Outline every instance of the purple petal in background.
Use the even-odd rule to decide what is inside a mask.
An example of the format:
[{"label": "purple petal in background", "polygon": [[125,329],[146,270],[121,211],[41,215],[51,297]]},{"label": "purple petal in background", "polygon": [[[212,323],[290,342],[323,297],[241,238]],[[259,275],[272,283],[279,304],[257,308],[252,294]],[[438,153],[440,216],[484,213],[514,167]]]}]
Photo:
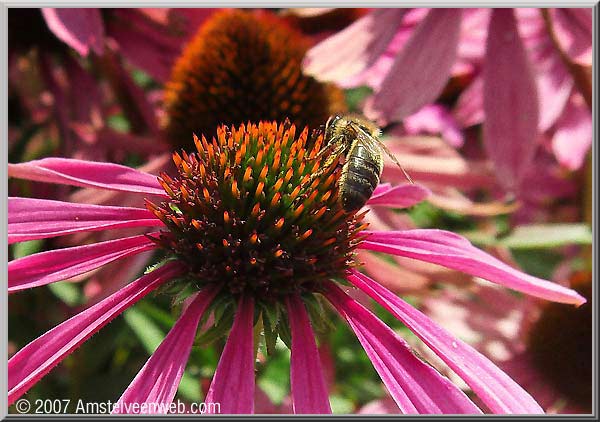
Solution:
[{"label": "purple petal in background", "polygon": [[133,255],[156,248],[156,244],[144,235],[140,235],[86,245],[48,251],[27,256],[8,262],[8,292],[10,293],[67,279],[91,271],[118,259]]},{"label": "purple petal in background", "polygon": [[457,123],[446,107],[436,104],[432,104],[425,106],[415,113],[405,118],[403,122],[404,127],[408,134],[414,135],[419,134],[431,134],[433,135],[440,134],[442,138],[454,147],[461,147],[464,142],[464,137]]},{"label": "purple petal in background", "polygon": [[418,110],[425,105],[433,101],[441,92],[449,77],[451,68],[456,58],[457,47],[460,30],[461,9],[432,9],[427,16],[419,25],[395,60],[388,74],[381,84],[380,88],[367,104],[365,110],[366,116],[383,124],[392,120],[400,120]]},{"label": "purple petal in background", "polygon": [[554,8],[549,10],[553,23],[553,27],[558,41],[562,48],[571,59],[584,66],[592,66],[592,8]]},{"label": "purple petal in background", "polygon": [[482,413],[462,391],[430,366],[423,362],[414,355],[407,343],[382,322],[372,313],[345,293],[334,284],[330,282],[325,296],[347,321],[355,333],[396,403],[404,413],[451,414],[477,414]]},{"label": "purple petal in background", "polygon": [[254,316],[254,303],[251,297],[241,296],[234,322],[226,344],[221,356],[211,384],[204,403],[220,403],[220,414],[252,414],[254,410],[255,380],[254,367],[255,356],[253,332]]},{"label": "purple petal in background", "polygon": [[129,404],[138,403],[134,409],[140,409],[139,404],[146,403],[156,406],[161,404],[165,405],[162,409],[166,412],[175,395],[186,365],[195,337],[199,321],[208,306],[218,291],[214,288],[200,291],[190,304],[183,310],[182,314],[163,341],[124,392],[117,402],[113,413],[133,413]]},{"label": "purple petal in background", "polygon": [[367,15],[361,18],[343,30],[326,39],[309,50],[304,58],[303,65],[305,72],[321,80],[340,82],[360,72],[374,64],[383,53],[393,37],[401,22],[406,9],[375,9]]},{"label": "purple petal in background", "polygon": [[552,148],[556,157],[560,164],[571,170],[576,170],[581,167],[592,144],[592,136],[593,132],[592,121],[592,116],[583,98],[580,94],[574,94],[567,105],[563,114],[557,123],[556,130],[552,139]]},{"label": "purple petal in background", "polygon": [[331,410],[329,402],[329,394],[324,379],[319,356],[315,341],[315,337],[304,304],[298,295],[291,295],[287,303],[292,340],[291,359],[291,390],[294,414],[330,414]]},{"label": "purple petal in background", "polygon": [[575,291],[558,284],[529,275],[515,269],[475,247],[465,238],[451,232],[433,229],[416,229],[412,230],[379,232],[364,232],[371,235],[358,246],[361,248],[411,258],[440,265],[476,276],[524,293],[552,301],[580,305],[587,301]]},{"label": "purple petal in background", "polygon": [[480,76],[476,76],[460,95],[453,110],[453,115],[457,122],[463,127],[467,127],[479,124],[484,120],[483,103],[483,78]]},{"label": "purple petal in background", "polygon": [[103,54],[104,40],[104,29],[100,10],[95,8],[42,8],[42,13],[48,27],[58,38],[77,51],[80,55],[85,56],[88,54],[90,49],[99,54]]},{"label": "purple petal in background", "polygon": [[107,298],[62,323],[39,337],[17,352],[8,362],[8,404],[10,405],[75,349],[118,315],[165,282],[180,274],[181,268],[175,263],[165,265],[138,279]]},{"label": "purple petal in background", "polygon": [[535,79],[522,41],[519,34],[513,9],[493,9],[488,32],[484,69],[483,98],[485,118],[483,127],[484,145],[488,156],[494,163],[497,179],[507,191],[513,191],[517,189],[524,172],[531,165],[538,142],[538,99]]},{"label": "purple petal in background", "polygon": [[552,126],[563,110],[573,87],[573,79],[569,73],[547,30],[541,11],[536,8],[519,8],[514,10],[518,21],[519,33],[522,39],[535,73],[538,93],[539,107],[539,131],[545,131]]},{"label": "purple petal in background", "polygon": [[41,182],[63,184],[84,187],[92,187],[120,191],[166,196],[166,193],[159,183],[156,176],[136,170],[126,166],[107,163],[55,157],[15,164],[8,163],[8,176],[12,177]]},{"label": "purple petal in background", "polygon": [[137,208],[104,206],[72,203],[40,199],[8,197],[8,244],[35,239],[41,239],[79,232],[106,230],[110,228],[145,227],[162,226],[161,222],[151,213],[145,209]]},{"label": "purple petal in background", "polygon": [[542,409],[528,393],[484,356],[468,345],[453,336],[416,309],[373,280],[355,270],[347,279],[353,284],[369,295],[408,327],[463,379],[494,413],[516,413],[520,414],[543,413]]}]

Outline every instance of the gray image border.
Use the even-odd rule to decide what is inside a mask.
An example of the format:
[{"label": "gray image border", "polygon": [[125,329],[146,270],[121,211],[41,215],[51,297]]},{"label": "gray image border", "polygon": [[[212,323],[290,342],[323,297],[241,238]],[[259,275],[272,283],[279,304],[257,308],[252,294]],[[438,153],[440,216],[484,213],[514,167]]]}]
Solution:
[{"label": "gray image border", "polygon": [[[417,2],[413,0],[408,2],[388,1],[359,2],[342,0],[323,2],[317,0],[248,2],[227,0],[222,2],[214,1],[203,2],[180,0],[169,2],[162,0],[128,0],[123,2],[111,1],[72,0],[52,1],[8,1],[0,0],[0,30],[1,37],[0,78],[2,82],[0,86],[0,124],[2,137],[0,141],[0,179],[5,180],[0,186],[0,198],[8,198],[7,172],[8,156],[8,70],[7,66],[8,48],[8,9],[23,7],[221,7],[249,8],[254,7],[278,8],[285,7],[593,7],[593,39],[598,39],[598,13],[599,9],[597,1],[556,1],[530,0],[525,2],[513,1],[504,2],[467,0],[458,1],[446,0]],[[556,420],[598,420],[598,410],[597,391],[598,383],[597,362],[598,342],[597,331],[598,325],[597,246],[598,200],[597,194],[598,168],[598,122],[596,114],[598,102],[597,84],[598,76],[598,44],[594,41],[592,70],[593,96],[592,188],[593,192],[592,206],[593,258],[593,291],[592,327],[593,333],[593,412],[589,415],[560,415],[524,416],[529,420],[540,420],[549,418]],[[7,365],[1,365],[0,372],[0,419],[15,420],[42,418],[52,420],[61,420],[65,418],[83,418],[93,420],[107,419],[118,420],[136,418],[146,419],[161,418],[191,418],[237,420],[249,419],[254,416],[224,416],[172,415],[168,416],[52,415],[8,415],[7,396]],[[2,236],[6,241],[0,243],[0,320],[2,331],[0,338],[0,353],[7,357],[8,323],[7,265],[8,259],[7,224],[7,200],[3,200],[0,209],[0,216]],[[327,417],[333,419],[343,419],[350,418],[359,420],[382,419],[419,419],[428,420],[447,419],[452,420],[475,419],[492,419],[500,420],[524,417],[505,415],[464,416],[352,415],[333,415]],[[315,420],[325,416],[260,415],[260,419],[280,419]]]}]

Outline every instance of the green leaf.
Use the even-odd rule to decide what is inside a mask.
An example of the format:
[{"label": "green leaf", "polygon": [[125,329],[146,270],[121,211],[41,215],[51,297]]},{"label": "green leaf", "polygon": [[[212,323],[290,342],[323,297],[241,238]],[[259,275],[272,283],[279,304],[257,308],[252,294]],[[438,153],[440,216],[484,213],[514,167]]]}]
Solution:
[{"label": "green leaf", "polygon": [[291,346],[292,342],[291,337],[291,333],[286,313],[282,313],[277,325],[277,329],[280,338],[291,351]]},{"label": "green leaf", "polygon": [[178,393],[186,399],[195,402],[199,402],[202,397],[198,376],[194,376],[189,371],[185,371],[181,379],[178,389]]},{"label": "green leaf", "polygon": [[125,116],[121,114],[109,116],[107,120],[107,124],[110,128],[116,130],[114,131],[125,133],[131,131],[131,126],[129,122]]},{"label": "green leaf", "polygon": [[276,329],[276,327],[278,320],[278,313],[274,311],[270,312],[268,308],[278,308],[274,306],[272,307],[262,307],[262,311],[261,314],[263,322],[263,328],[265,344],[268,356],[272,356],[275,352],[275,348],[278,336]]},{"label": "green leaf", "polygon": [[225,312],[216,324],[211,327],[197,337],[196,343],[204,347],[214,341],[223,336],[229,331],[233,324],[234,316],[235,313],[231,307],[231,312]]},{"label": "green leaf", "polygon": [[170,329],[174,325],[176,321],[173,315],[149,302],[145,301],[137,304],[136,309],[147,316],[147,317],[151,318],[166,330]]},{"label": "green leaf", "polygon": [[152,354],[160,344],[165,337],[165,333],[157,326],[155,322],[142,312],[135,308],[130,308],[125,311],[123,315],[126,322],[138,337],[148,354]]},{"label": "green leaf", "polygon": [[352,401],[348,399],[336,394],[332,394],[330,397],[330,402],[332,413],[337,414],[350,414],[354,412],[354,405]]},{"label": "green leaf", "polygon": [[257,380],[258,385],[267,395],[272,402],[277,405],[282,403],[285,397],[289,394],[290,376],[289,370],[290,360],[290,350],[284,349],[268,359],[266,365],[260,373]]},{"label": "green leaf", "polygon": [[373,92],[371,88],[367,86],[361,86],[355,88],[347,89],[345,92],[346,102],[348,105],[349,110],[359,110],[361,104],[366,98],[369,95]]},{"label": "green leaf", "polygon": [[[156,325],[154,321],[138,308],[129,308],[123,315],[126,323],[135,333],[150,356],[156,350],[165,337],[165,333]],[[178,388],[178,392],[187,399],[193,401],[198,401],[202,398],[199,384],[197,378],[187,371],[185,371]],[[146,309],[151,309],[152,305],[145,304]],[[158,315],[155,309],[153,315]]]},{"label": "green leaf", "polygon": [[546,279],[551,278],[558,264],[564,260],[563,255],[551,249],[514,249],[510,251],[518,265],[525,273]]},{"label": "green leaf", "polygon": [[592,245],[592,233],[590,228],[585,224],[532,224],[517,227],[511,234],[499,241],[499,245],[514,249],[524,249],[549,248],[572,244],[577,244]]},{"label": "green leaf", "polygon": [[53,294],[66,304],[70,306],[74,306],[78,305],[82,303],[82,295],[79,286],[72,282],[63,281],[49,284],[48,287]]},{"label": "green leaf", "polygon": [[21,258],[41,251],[44,242],[43,238],[38,240],[32,240],[18,243],[13,246],[13,253],[14,259]]}]

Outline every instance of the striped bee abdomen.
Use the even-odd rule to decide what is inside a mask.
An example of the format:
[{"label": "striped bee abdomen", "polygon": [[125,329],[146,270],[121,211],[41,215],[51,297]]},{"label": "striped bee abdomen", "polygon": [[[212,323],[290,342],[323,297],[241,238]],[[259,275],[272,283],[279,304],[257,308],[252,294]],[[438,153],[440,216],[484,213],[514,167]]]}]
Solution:
[{"label": "striped bee abdomen", "polygon": [[382,169],[382,156],[373,156],[372,152],[360,144],[355,142],[346,158],[339,184],[340,198],[343,207],[347,212],[355,211],[364,206],[371,196],[378,184]]}]

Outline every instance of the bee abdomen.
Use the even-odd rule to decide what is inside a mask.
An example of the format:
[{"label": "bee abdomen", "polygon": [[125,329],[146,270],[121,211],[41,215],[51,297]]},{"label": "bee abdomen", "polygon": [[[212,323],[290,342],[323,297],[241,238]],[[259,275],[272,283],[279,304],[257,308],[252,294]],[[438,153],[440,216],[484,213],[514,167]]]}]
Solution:
[{"label": "bee abdomen", "polygon": [[377,163],[359,156],[351,156],[348,160],[345,166],[343,174],[343,181],[340,185],[340,198],[344,210],[349,212],[357,210],[364,206],[371,196],[379,182],[380,173],[380,169]]}]

